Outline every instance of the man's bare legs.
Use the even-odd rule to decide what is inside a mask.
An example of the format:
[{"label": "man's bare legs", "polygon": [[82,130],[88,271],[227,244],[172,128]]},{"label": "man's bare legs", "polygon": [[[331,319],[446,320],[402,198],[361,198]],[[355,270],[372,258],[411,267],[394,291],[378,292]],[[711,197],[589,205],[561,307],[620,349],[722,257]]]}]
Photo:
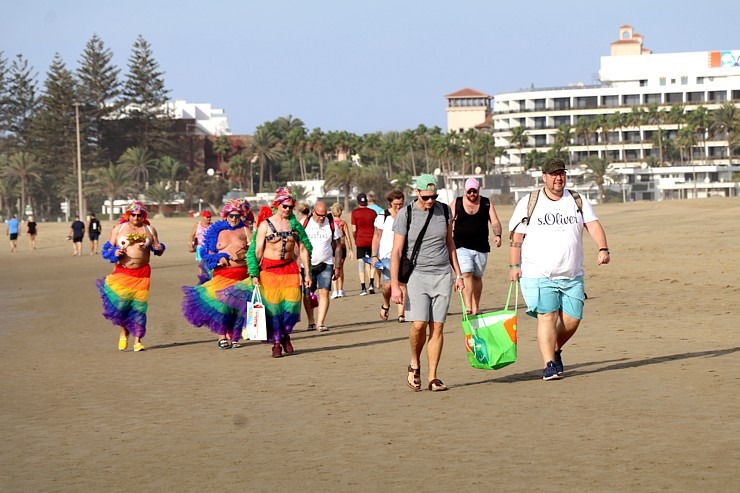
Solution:
[{"label": "man's bare legs", "polygon": [[[438,322],[414,321],[410,329],[409,338],[411,350],[411,367],[415,369],[420,367],[420,357],[424,346],[428,340],[427,348],[428,366],[429,364],[428,381],[430,382],[437,379],[437,370],[440,359],[443,346],[443,333],[444,323]],[[429,327],[429,333],[427,339],[427,327]],[[414,383],[410,379],[408,383]],[[409,377],[413,376],[410,372]]]},{"label": "man's bare legs", "polygon": [[555,352],[561,349],[566,342],[574,335],[581,321],[571,317],[561,311],[556,311],[545,314],[538,314],[537,334],[539,347],[543,361],[543,366],[547,366],[547,362],[555,361]]}]

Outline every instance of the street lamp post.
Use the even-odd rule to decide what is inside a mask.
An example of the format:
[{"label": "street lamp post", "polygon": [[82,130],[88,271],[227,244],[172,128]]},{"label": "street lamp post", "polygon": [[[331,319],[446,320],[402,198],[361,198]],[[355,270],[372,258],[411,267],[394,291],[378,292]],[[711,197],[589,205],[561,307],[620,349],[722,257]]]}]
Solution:
[{"label": "street lamp post", "polygon": [[81,148],[80,137],[79,114],[79,101],[74,103],[75,108],[76,130],[77,159],[77,173],[78,195],[78,212],[81,221],[85,217],[83,207],[82,179],[81,172]]}]

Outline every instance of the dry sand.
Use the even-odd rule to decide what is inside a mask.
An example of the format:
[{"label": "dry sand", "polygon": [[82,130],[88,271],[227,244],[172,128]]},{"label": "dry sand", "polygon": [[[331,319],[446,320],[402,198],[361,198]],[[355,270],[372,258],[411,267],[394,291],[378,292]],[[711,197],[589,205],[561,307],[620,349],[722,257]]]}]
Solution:
[{"label": "dry sand", "polygon": [[[9,491],[489,491],[738,491],[740,487],[740,252],[740,198],[604,205],[596,208],[609,237],[613,263],[596,268],[594,244],[587,238],[587,302],[582,327],[563,353],[568,378],[555,382],[541,382],[540,358],[535,339],[535,321],[519,310],[519,362],[496,372],[469,368],[460,323],[460,300],[452,300],[439,376],[451,387],[447,393],[412,392],[405,386],[408,324],[378,321],[380,295],[358,297],[356,267],[348,268],[348,297],[331,302],[328,333],[305,332],[305,321],[294,332],[295,356],[272,360],[269,346],[251,342],[233,351],[218,351],[214,335],[188,325],[180,315],[181,285],[195,283],[196,266],[185,245],[193,219],[153,220],[169,250],[153,262],[147,352],[116,351],[118,330],[103,318],[93,279],[109,274],[112,266],[98,257],[73,258],[65,224],[41,224],[37,251],[30,253],[24,237],[13,256],[4,243],[0,252],[3,280],[0,290],[0,396],[0,491]],[[483,306],[492,310],[502,306],[507,290],[507,248],[493,252],[485,278]],[[507,221],[512,208],[503,206],[498,213]]]}]

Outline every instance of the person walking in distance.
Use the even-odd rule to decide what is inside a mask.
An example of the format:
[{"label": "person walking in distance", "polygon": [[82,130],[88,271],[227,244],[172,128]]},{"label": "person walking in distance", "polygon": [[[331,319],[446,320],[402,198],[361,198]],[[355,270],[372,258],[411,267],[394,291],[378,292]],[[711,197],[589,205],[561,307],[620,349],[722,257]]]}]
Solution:
[{"label": "person walking in distance", "polygon": [[416,201],[400,210],[394,222],[394,240],[391,255],[391,302],[402,303],[403,296],[399,274],[403,256],[408,255],[414,266],[407,283],[407,294],[405,302],[405,317],[412,322],[409,335],[411,358],[408,368],[407,384],[412,390],[421,391],[420,357],[428,336],[427,355],[429,368],[427,388],[431,391],[445,391],[448,387],[438,378],[437,371],[443,345],[443,331],[453,286],[457,292],[464,288],[463,277],[461,273],[452,236],[451,216],[447,205],[437,202],[437,181],[433,175],[423,174],[416,181]]},{"label": "person walking in distance", "polygon": [[463,291],[463,296],[468,315],[480,313],[480,302],[483,286],[482,278],[487,264],[488,255],[490,251],[489,236],[489,222],[494,234],[494,244],[498,249],[501,245],[502,226],[498,217],[492,201],[488,198],[480,196],[480,185],[476,179],[471,177],[466,180],[464,196],[456,199],[451,206],[453,221],[453,237],[461,270],[464,277],[465,287]]},{"label": "person walking in distance", "polygon": [[338,278],[332,283],[334,289],[332,290],[331,299],[347,296],[344,290],[344,264],[348,255],[350,260],[354,260],[354,247],[352,238],[352,234],[350,234],[349,227],[346,222],[341,217],[343,212],[343,208],[340,203],[335,203],[330,207],[333,218],[335,229],[339,229],[341,236],[340,244],[341,252],[341,260],[338,266]]},{"label": "person walking in distance", "polygon": [[17,240],[19,233],[19,227],[20,223],[15,214],[12,217],[6,221],[6,234],[9,238],[10,244],[10,252],[15,253],[17,249]]},{"label": "person walking in distance", "polygon": [[[387,194],[387,200],[390,206],[388,210],[381,212],[377,217],[374,224],[375,228],[372,250],[373,252],[371,261],[374,267],[379,261],[382,265],[382,269],[378,269],[381,273],[383,282],[382,287],[383,303],[380,308],[380,318],[387,321],[389,317],[391,290],[391,276],[390,269],[391,255],[394,238],[393,225],[399,211],[404,205],[404,193],[399,190],[393,190]],[[399,323],[405,322],[404,305],[406,293],[406,285],[402,283],[400,285],[403,297],[403,301],[397,305],[397,319]]]},{"label": "person walking in distance", "polygon": [[563,347],[576,332],[583,316],[584,296],[582,231],[584,227],[598,246],[596,265],[604,265],[610,263],[610,253],[605,232],[589,202],[577,194],[566,189],[566,166],[561,159],[550,159],[542,165],[544,187],[519,201],[509,222],[510,238],[509,269],[511,281],[521,280],[522,294],[528,307],[527,314],[537,319],[537,339],[543,362],[543,380],[554,380],[562,378],[564,371],[562,356]]},{"label": "person walking in distance", "polygon": [[[372,241],[374,233],[374,223],[377,213],[368,207],[368,199],[365,193],[359,193],[357,196],[357,202],[358,206],[351,214],[351,222],[353,234],[355,242],[358,265],[359,280],[361,285],[360,296],[370,294],[374,294],[374,275],[373,270],[370,265],[362,258],[372,256]],[[365,285],[367,280],[370,286]]]},{"label": "person walking in distance", "polygon": [[315,317],[310,297],[304,295],[304,304],[308,317],[308,330],[317,330],[321,332],[327,331],[326,320],[330,303],[331,280],[338,278],[338,266],[341,260],[340,233],[333,225],[327,217],[327,206],[322,200],[315,204],[311,218],[305,226],[305,232],[312,246],[311,259],[308,276],[311,280],[310,289],[318,296],[318,310]]},{"label": "person walking in distance", "polygon": [[29,247],[31,251],[36,250],[36,239],[38,232],[38,226],[33,217],[29,216],[26,223],[27,227],[27,231],[29,242]]},{"label": "person walking in distance", "polygon": [[73,243],[73,256],[81,256],[82,248],[82,243],[86,227],[84,223],[81,221],[79,216],[75,216],[75,219],[71,225],[70,230],[70,235],[72,239]]},{"label": "person walking in distance", "polygon": [[101,224],[94,213],[91,212],[87,227],[89,240],[90,240],[90,255],[96,255],[98,252],[98,245],[99,239],[101,232]]},{"label": "person walking in distance", "polygon": [[[374,191],[367,192],[368,208],[376,212],[376,217],[384,213],[385,211],[382,207],[377,204],[376,200],[376,196]],[[383,282],[381,269],[370,269],[372,276],[372,283],[380,289]]]}]

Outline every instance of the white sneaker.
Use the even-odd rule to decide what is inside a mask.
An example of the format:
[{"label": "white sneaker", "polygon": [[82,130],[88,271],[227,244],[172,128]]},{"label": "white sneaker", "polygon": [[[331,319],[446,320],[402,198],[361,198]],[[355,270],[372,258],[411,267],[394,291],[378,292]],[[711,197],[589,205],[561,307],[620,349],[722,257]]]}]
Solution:
[{"label": "white sneaker", "polygon": [[343,290],[339,290],[338,293],[337,297],[342,298],[340,297],[345,297],[346,295],[345,291]]},{"label": "white sneaker", "polygon": [[366,296],[368,293],[366,289],[362,289],[359,294],[359,296]]},{"label": "white sneaker", "polygon": [[340,297],[338,291],[332,291],[330,298],[333,299]]}]

